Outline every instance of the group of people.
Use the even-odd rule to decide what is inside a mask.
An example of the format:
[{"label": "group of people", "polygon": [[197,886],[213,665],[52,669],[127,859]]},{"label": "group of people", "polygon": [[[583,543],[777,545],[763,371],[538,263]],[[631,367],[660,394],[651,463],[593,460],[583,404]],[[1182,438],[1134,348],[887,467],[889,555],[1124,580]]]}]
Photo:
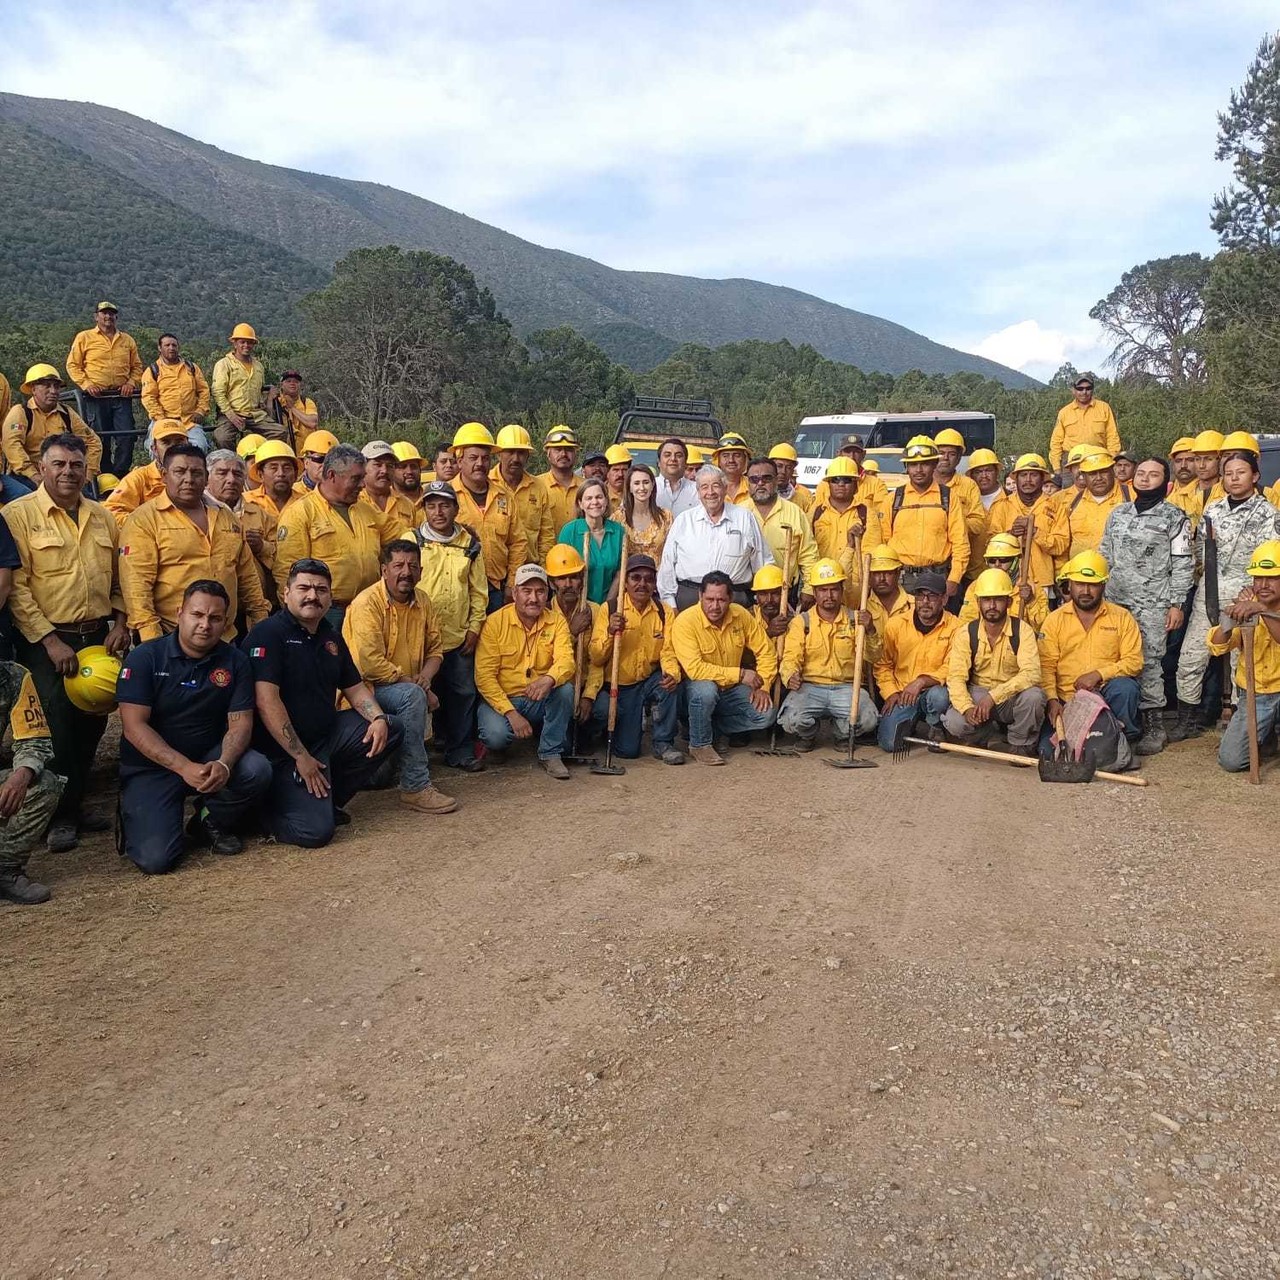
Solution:
[{"label": "group of people", "polygon": [[[1035,453],[1018,457],[1006,478],[993,451],[973,452],[950,430],[906,444],[902,487],[889,489],[851,436],[813,493],[796,483],[796,450],[785,441],[758,455],[733,431],[704,456],[676,437],[660,444],[656,475],[620,445],[586,456],[573,429],[556,425],[541,441],[549,470],[532,475],[533,441],[525,427],[466,423],[425,458],[410,441],[345,444],[324,428],[298,384],[270,402],[249,326],[239,325],[213,379],[218,419],[203,431],[208,395],[172,340],[140,380],[173,395],[148,406],[147,462],[125,472],[102,503],[85,495],[102,448],[93,427],[61,406],[58,370],[34,365],[4,423],[5,459],[25,482],[0,511],[0,601],[11,615],[13,661],[0,667],[14,741],[14,767],[0,777],[0,896],[25,904],[50,897],[25,871],[37,842],[62,852],[114,819],[89,807],[88,777],[110,708],[120,706],[119,849],[146,873],[170,871],[193,844],[234,855],[250,833],[309,848],[327,844],[358,790],[394,786],[408,811],[438,817],[459,807],[434,781],[433,768],[480,772],[526,741],[552,779],[604,735],[620,759],[651,754],[666,764],[724,765],[726,747],[779,728],[796,751],[811,751],[826,720],[837,746],[872,740],[889,752],[911,733],[1036,755],[1082,704],[1110,716],[1138,756],[1200,732],[1219,710],[1201,697],[1206,674],[1226,655],[1242,684],[1241,635],[1252,628],[1261,736],[1273,735],[1280,702],[1280,509],[1259,487],[1259,443],[1245,433],[1203,433],[1117,477],[1115,419],[1083,379],[1052,435],[1062,474]],[[79,353],[90,393],[131,390],[92,364],[110,344],[99,328]],[[1236,714],[1219,747],[1224,769],[1245,768],[1248,741]],[[1176,722],[1165,726],[1166,683],[1177,686]]]}]

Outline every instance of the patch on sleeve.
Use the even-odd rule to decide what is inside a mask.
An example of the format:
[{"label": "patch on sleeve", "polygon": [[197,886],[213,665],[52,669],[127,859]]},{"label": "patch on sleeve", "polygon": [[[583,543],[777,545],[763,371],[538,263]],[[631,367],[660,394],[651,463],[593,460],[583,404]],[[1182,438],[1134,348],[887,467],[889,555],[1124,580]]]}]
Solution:
[{"label": "patch on sleeve", "polygon": [[252,647],[249,652],[249,656],[254,659],[265,658],[267,652],[265,647]]},{"label": "patch on sleeve", "polygon": [[48,726],[31,677],[28,672],[24,676],[20,690],[11,710],[10,717],[12,734],[15,741],[21,741],[49,737]]}]

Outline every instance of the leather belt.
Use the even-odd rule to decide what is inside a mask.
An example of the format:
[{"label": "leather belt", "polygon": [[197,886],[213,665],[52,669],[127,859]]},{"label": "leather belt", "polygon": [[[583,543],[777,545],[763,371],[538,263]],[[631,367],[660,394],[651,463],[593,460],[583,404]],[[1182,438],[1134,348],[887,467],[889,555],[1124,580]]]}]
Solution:
[{"label": "leather belt", "polygon": [[109,620],[104,619],[80,622],[52,623],[54,632],[79,635],[87,635],[110,625]]}]

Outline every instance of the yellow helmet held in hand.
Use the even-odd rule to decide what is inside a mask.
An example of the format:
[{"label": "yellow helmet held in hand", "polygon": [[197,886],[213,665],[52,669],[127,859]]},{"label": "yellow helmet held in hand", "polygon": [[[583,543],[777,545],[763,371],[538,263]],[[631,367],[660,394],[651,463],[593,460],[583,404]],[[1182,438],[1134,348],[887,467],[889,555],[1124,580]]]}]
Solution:
[{"label": "yellow helmet held in hand", "polygon": [[908,462],[936,461],[940,458],[934,439],[924,435],[918,435],[909,440],[903,452],[903,461]]},{"label": "yellow helmet held in hand", "polygon": [[487,427],[478,422],[468,422],[459,427],[452,440],[451,447],[456,452],[469,446],[479,446],[492,449],[494,445],[494,439]]},{"label": "yellow helmet held in hand", "polygon": [[775,445],[769,451],[767,457],[772,460],[785,460],[793,462],[798,462],[798,453],[792,444],[783,442]]},{"label": "yellow helmet held in hand", "polygon": [[1112,456],[1104,451],[1094,451],[1081,460],[1079,467],[1081,473],[1088,474],[1099,472],[1114,467],[1115,462]]},{"label": "yellow helmet held in hand", "polygon": [[617,465],[630,464],[633,460],[633,456],[625,445],[615,444],[608,447],[605,451],[606,460],[610,468]]},{"label": "yellow helmet held in hand", "polygon": [[120,483],[120,478],[112,473],[103,472],[99,474],[95,481],[100,497],[104,497],[116,488]]},{"label": "yellow helmet held in hand", "polygon": [[962,434],[953,428],[946,428],[936,433],[932,439],[935,446],[945,445],[964,449],[965,443]]},{"label": "yellow helmet held in hand", "polygon": [[[1023,471],[1038,471],[1048,475],[1052,473],[1044,458],[1040,455],[1035,453],[1027,453],[1018,457],[1012,470],[1013,475]],[[1075,456],[1076,450],[1074,447],[1067,461],[1072,464],[1079,462],[1079,458]]]},{"label": "yellow helmet held in hand", "polygon": [[260,446],[266,442],[265,437],[259,433],[250,433],[243,436],[237,441],[236,452],[243,460],[255,455]]},{"label": "yellow helmet held in hand", "polygon": [[393,453],[398,463],[417,462],[424,461],[416,445],[408,441],[397,441],[392,444]]},{"label": "yellow helmet held in hand", "polygon": [[763,565],[755,574],[752,581],[752,591],[761,591],[780,590],[785,586],[782,570],[775,564]]},{"label": "yellow helmet held in hand", "polygon": [[1221,448],[1222,452],[1238,450],[1252,453],[1255,457],[1260,456],[1260,446],[1257,438],[1250,433],[1242,430],[1237,430],[1226,435],[1223,439]]},{"label": "yellow helmet held in hand", "polygon": [[1109,564],[1097,551],[1083,551],[1066,563],[1059,572],[1059,579],[1091,583],[1107,582],[1109,576]]},{"label": "yellow helmet held in hand", "polygon": [[983,554],[985,559],[1007,559],[1020,557],[1022,553],[1022,547],[1020,541],[1009,532],[995,534],[989,539]]},{"label": "yellow helmet held in hand", "polygon": [[1192,446],[1192,453],[1204,454],[1217,453],[1221,452],[1225,438],[1224,434],[1211,429],[1200,432],[1194,439]]},{"label": "yellow helmet held in hand", "polygon": [[1280,540],[1268,540],[1257,547],[1252,554],[1247,572],[1250,577],[1280,577]]},{"label": "yellow helmet held in hand", "polygon": [[496,438],[496,449],[501,450],[515,450],[532,451],[532,441],[528,431],[522,426],[518,424],[509,424],[500,429]]},{"label": "yellow helmet held in hand", "polygon": [[256,343],[259,340],[255,330],[251,325],[243,322],[235,325],[230,335],[230,340],[242,339],[251,341]]},{"label": "yellow helmet held in hand", "polygon": [[1195,442],[1193,437],[1181,437],[1174,442],[1170,447],[1168,456],[1172,459],[1180,454],[1193,451]]},{"label": "yellow helmet held in hand", "polygon": [[64,689],[73,705],[86,714],[106,715],[116,708],[116,688],[122,664],[101,645],[94,645],[83,649],[76,654],[77,669],[75,673],[64,677]]},{"label": "yellow helmet held in hand", "polygon": [[585,563],[580,553],[570,545],[557,544],[549,550],[544,567],[549,577],[564,577],[583,572]]},{"label": "yellow helmet held in hand", "polygon": [[810,571],[808,585],[812,587],[837,585],[847,581],[847,575],[837,560],[827,558],[816,560]]},{"label": "yellow helmet held in hand", "polygon": [[841,456],[834,459],[828,466],[825,473],[826,479],[839,478],[850,478],[855,479],[859,477],[860,473],[857,463],[848,457]]},{"label": "yellow helmet held in hand", "polygon": [[1000,466],[1000,459],[994,451],[985,448],[976,450],[969,458],[966,469],[969,474],[976,468],[987,466]]},{"label": "yellow helmet held in hand", "polygon": [[903,567],[901,560],[888,544],[881,544],[871,550],[870,572],[885,572],[899,570]]},{"label": "yellow helmet held in hand", "polygon": [[1014,584],[1008,573],[1001,569],[990,568],[979,574],[973,583],[972,594],[976,598],[1012,597],[1014,593]]}]

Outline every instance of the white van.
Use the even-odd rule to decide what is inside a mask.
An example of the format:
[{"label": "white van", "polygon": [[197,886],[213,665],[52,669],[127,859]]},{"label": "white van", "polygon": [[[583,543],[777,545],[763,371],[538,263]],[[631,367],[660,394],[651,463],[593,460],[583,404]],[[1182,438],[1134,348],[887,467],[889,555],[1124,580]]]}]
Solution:
[{"label": "white van", "polygon": [[977,448],[995,448],[995,420],[993,415],[979,412],[942,410],[914,413],[863,412],[805,417],[797,429],[793,440],[798,456],[797,481],[811,488],[824,476],[828,465],[838,454],[840,446],[849,436],[857,436],[867,448],[891,447],[902,448],[911,437],[920,434],[929,435],[948,427],[958,430],[965,440],[967,453]]}]

